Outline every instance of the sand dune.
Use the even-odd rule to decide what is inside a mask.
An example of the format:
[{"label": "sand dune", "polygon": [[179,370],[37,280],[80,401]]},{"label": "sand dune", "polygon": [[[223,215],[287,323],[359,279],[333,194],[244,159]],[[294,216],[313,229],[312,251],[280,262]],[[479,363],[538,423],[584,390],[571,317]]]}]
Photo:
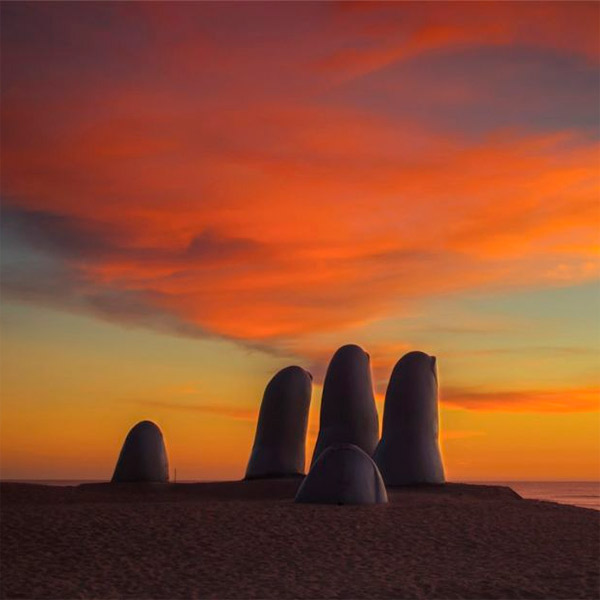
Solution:
[{"label": "sand dune", "polygon": [[1,485],[1,598],[530,598],[598,598],[599,592],[600,512],[521,498],[509,488],[458,484],[390,490],[388,505],[358,506],[294,505],[293,497],[301,479],[198,484],[90,484],[77,487],[56,487],[6,483]]}]

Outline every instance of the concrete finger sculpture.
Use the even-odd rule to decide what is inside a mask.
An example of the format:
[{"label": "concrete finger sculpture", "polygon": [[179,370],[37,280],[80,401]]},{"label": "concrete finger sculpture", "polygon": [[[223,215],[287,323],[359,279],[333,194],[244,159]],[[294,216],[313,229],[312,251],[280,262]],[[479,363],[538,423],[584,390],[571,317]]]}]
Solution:
[{"label": "concrete finger sculpture", "polygon": [[305,471],[305,444],[312,387],[312,375],[298,366],[290,366],[278,372],[267,385],[262,400],[254,442],[246,472],[246,479],[303,475]]},{"label": "concrete finger sculpture", "polygon": [[332,358],[328,367],[324,383],[320,416],[320,428],[311,463],[314,464],[319,455],[330,445],[336,443],[346,443],[355,444],[371,456],[376,447],[379,436],[379,425],[372,384],[369,355],[357,345],[346,345],[338,349]]},{"label": "concrete finger sculpture", "polygon": [[150,421],[142,421],[133,427],[128,433],[120,453],[112,479],[113,482],[167,482],[169,478],[168,469],[168,460],[162,433],[158,426]]},{"label": "concrete finger sculpture", "polygon": [[394,367],[388,386],[385,399],[382,437],[373,456],[387,485],[403,485],[419,483],[441,483],[445,482],[443,465],[439,444],[438,387],[435,357],[416,351],[404,355]]},{"label": "concrete finger sculpture", "polygon": [[322,452],[298,490],[295,501],[299,503],[343,504],[382,504],[388,501],[384,482],[375,463],[362,449],[352,444],[333,444]]}]

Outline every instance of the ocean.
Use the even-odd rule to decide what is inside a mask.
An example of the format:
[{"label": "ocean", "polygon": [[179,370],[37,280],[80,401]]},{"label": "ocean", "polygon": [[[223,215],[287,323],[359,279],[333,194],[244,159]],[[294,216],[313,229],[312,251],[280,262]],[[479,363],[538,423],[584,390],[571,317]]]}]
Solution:
[{"label": "ocean", "polygon": [[520,495],[524,498],[544,500],[564,504],[568,504],[591,509],[600,510],[600,482],[540,481],[504,481],[502,482],[484,482],[491,484],[509,486]]},{"label": "ocean", "polygon": [[[465,483],[487,485],[501,485],[510,487],[524,498],[549,501],[564,504],[568,504],[600,511],[600,482],[578,481],[475,481]],[[84,483],[100,483],[100,480],[19,480],[20,483],[29,483],[64,486],[72,486]],[[201,481],[181,481],[181,483],[191,483]]]}]

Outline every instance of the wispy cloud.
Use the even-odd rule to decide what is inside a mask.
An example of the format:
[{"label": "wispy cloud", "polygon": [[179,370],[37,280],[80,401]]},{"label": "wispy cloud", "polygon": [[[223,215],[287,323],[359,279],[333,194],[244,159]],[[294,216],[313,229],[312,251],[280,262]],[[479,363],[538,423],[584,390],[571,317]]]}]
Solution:
[{"label": "wispy cloud", "polygon": [[469,389],[447,387],[442,389],[441,400],[443,404],[450,407],[463,408],[475,410],[498,410],[510,412],[567,412],[598,411],[600,407],[600,388],[571,388],[555,390],[525,390],[503,391]]},{"label": "wispy cloud", "polygon": [[481,431],[473,430],[457,430],[443,429],[440,434],[440,438],[444,441],[449,441],[469,438],[485,436],[485,432]]},{"label": "wispy cloud", "polygon": [[258,409],[244,408],[213,404],[187,403],[153,400],[136,400],[135,403],[139,405],[154,408],[177,411],[186,411],[199,413],[236,420],[256,422],[258,413]]},{"label": "wispy cloud", "polygon": [[[396,63],[441,50],[447,53],[455,49],[488,46],[527,46],[541,48],[555,52],[579,55],[593,62],[599,59],[597,44],[599,11],[596,5],[582,3],[570,6],[573,10],[567,12],[566,7],[559,4],[522,4],[517,7],[505,3],[496,5],[472,4],[467,11],[458,12],[450,5],[440,5],[435,12],[424,6],[388,3],[353,3],[354,7],[338,11],[338,26],[348,28],[361,42],[357,44],[337,49],[319,62],[318,66],[333,76],[345,80],[370,74]],[[528,22],[528,28],[522,28],[522,22]]]}]

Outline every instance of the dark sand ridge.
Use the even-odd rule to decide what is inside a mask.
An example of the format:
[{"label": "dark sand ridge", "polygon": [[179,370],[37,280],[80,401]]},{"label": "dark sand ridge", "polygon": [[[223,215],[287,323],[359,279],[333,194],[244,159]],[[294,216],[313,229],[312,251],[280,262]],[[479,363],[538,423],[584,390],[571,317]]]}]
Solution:
[{"label": "dark sand ridge", "polygon": [[1,598],[436,598],[599,598],[600,512],[521,498],[509,488],[458,484],[390,489],[388,505],[348,506],[294,504],[293,499],[301,479],[195,484],[90,484],[72,488],[7,483],[0,485]]}]

